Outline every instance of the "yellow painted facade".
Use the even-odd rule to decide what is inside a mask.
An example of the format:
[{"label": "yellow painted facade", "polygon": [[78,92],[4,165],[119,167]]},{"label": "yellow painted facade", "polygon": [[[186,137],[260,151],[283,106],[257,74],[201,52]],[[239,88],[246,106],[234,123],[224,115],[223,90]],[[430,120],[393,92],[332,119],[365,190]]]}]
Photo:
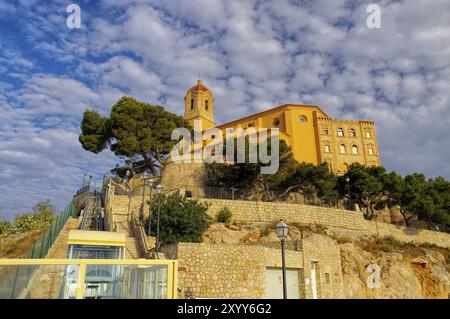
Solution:
[{"label": "yellow painted facade", "polygon": [[246,128],[250,127],[259,128],[280,128],[280,139],[285,140],[287,144],[291,146],[294,157],[297,161],[316,164],[327,162],[334,173],[343,174],[352,163],[359,163],[368,166],[377,166],[381,165],[379,154],[374,122],[367,120],[351,120],[331,119],[319,106],[311,105],[285,104],[262,112],[251,115],[217,126],[215,124],[213,110],[213,96],[210,90],[203,85],[200,79],[197,85],[188,90],[185,97],[185,117],[192,125],[194,120],[201,120],[203,129],[216,127],[224,132],[226,128]]}]

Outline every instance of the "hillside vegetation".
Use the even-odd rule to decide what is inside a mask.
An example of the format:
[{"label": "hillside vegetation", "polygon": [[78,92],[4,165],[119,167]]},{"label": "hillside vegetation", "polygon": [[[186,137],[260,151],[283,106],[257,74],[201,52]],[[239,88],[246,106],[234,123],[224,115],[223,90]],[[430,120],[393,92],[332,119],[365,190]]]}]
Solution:
[{"label": "hillside vegetation", "polygon": [[298,163],[293,157],[290,149],[284,141],[280,141],[280,165],[277,173],[270,175],[261,174],[259,168],[262,164],[241,163],[229,164],[212,163],[206,165],[204,180],[205,185],[211,187],[237,188],[250,190],[259,197],[267,201],[285,200],[291,195],[300,194],[307,198],[318,198],[324,204],[342,202],[348,207],[357,204],[367,219],[373,219],[385,208],[397,208],[407,226],[411,225],[412,221],[417,220],[450,226],[450,182],[442,177],[428,179],[422,174],[415,173],[401,176],[395,172],[387,172],[384,167],[367,167],[357,163],[352,164],[344,175],[338,176],[329,171],[327,162],[317,165],[305,163]]},{"label": "hillside vegetation", "polygon": [[0,221],[0,258],[17,258],[26,255],[32,247],[33,243],[39,239],[42,235],[51,225],[55,217],[57,210],[55,206],[48,200],[39,202],[33,207],[33,211],[30,213],[18,215],[12,223],[4,219]]}]

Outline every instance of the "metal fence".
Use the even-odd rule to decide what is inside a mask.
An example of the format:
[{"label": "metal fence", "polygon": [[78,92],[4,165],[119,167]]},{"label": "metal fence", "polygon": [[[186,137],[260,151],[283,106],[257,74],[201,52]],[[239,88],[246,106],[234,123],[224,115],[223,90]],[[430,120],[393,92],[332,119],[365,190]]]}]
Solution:
[{"label": "metal fence", "polygon": [[271,192],[270,198],[265,194],[257,194],[254,190],[248,189],[231,188],[211,187],[184,186],[180,189],[187,197],[202,198],[233,200],[264,201],[269,202],[284,202],[288,203],[318,206],[352,210],[348,207],[350,207],[346,201],[339,201],[335,199],[318,197],[312,194],[294,193],[283,196],[283,193]]},{"label": "metal fence", "polygon": [[[34,242],[32,247],[28,254],[23,258],[28,259],[41,259],[45,257],[57,238],[60,232],[66,223],[69,217],[77,217],[77,211],[72,201],[59,216],[58,215],[52,223],[50,228],[46,231],[38,241]],[[22,267],[16,267],[14,271],[5,274],[1,274],[2,280],[9,280],[12,284],[9,291],[0,290],[0,299],[7,298],[16,298],[27,286],[31,277],[36,270],[37,267],[27,267],[26,269]],[[22,272],[26,271],[26,273]]]}]

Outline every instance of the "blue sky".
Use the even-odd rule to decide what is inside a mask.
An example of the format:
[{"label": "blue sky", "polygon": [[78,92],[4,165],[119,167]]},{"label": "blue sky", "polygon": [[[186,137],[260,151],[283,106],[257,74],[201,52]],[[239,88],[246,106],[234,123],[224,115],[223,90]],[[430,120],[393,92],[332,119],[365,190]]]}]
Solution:
[{"label": "blue sky", "polygon": [[[350,0],[288,1],[173,0],[135,1],[46,1],[44,5],[38,0],[0,0],[0,204],[0,217],[10,218],[16,214],[28,211],[39,200],[51,199],[62,209],[80,185],[84,171],[100,176],[119,161],[108,151],[96,155],[84,152],[78,142],[79,126],[83,110],[90,106],[105,115],[116,100],[123,95],[130,95],[140,100],[164,105],[172,112],[182,114],[184,93],[200,77],[214,93],[216,122],[220,123],[285,103],[304,103],[320,105],[331,117],[353,119],[366,118],[376,121],[382,163],[386,168],[400,173],[423,172],[429,177],[442,176],[450,178],[449,100],[450,74],[450,4],[449,0],[375,1],[381,8],[381,29],[369,29],[366,25],[368,1]],[[66,6],[76,2],[81,8],[82,28],[69,30],[66,25]]]}]

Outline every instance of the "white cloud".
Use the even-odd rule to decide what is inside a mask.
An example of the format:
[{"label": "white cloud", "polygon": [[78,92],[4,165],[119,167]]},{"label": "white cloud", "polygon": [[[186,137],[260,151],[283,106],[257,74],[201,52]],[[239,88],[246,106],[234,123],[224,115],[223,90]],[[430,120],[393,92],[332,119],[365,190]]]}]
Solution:
[{"label": "white cloud", "polygon": [[[126,94],[145,101],[164,104],[172,111],[182,115],[185,91],[200,77],[214,93],[216,121],[221,123],[270,107],[286,103],[304,103],[320,105],[331,116],[345,118],[368,118],[376,121],[382,160],[389,170],[396,170],[402,173],[423,172],[430,176],[443,175],[450,179],[450,169],[444,164],[450,160],[448,133],[450,105],[448,89],[450,85],[450,41],[448,0],[378,1],[382,9],[382,29],[366,28],[367,2],[346,0],[301,2],[282,0],[274,2],[248,1],[243,2],[190,0],[158,1],[104,1],[96,3],[92,11],[88,5],[83,6],[84,29],[70,33],[63,23],[65,15],[63,0],[53,3],[52,10],[37,7],[30,2],[22,0],[21,15],[30,16],[20,28],[34,55],[24,55],[17,49],[4,51],[1,70],[24,84],[16,86],[0,84],[0,158],[9,163],[1,173],[13,187],[4,188],[3,192],[17,196],[22,189],[32,193],[33,184],[22,176],[51,176],[69,189],[84,167],[102,170],[114,162],[113,156],[107,153],[97,156],[81,151],[77,138],[82,111],[87,107],[93,107],[105,114],[119,97]],[[52,58],[65,75],[58,75],[39,64],[39,54]],[[42,187],[45,194],[57,196],[57,191],[48,178]],[[64,156],[67,152],[75,154],[70,162]],[[2,206],[14,207],[12,201]]]}]

